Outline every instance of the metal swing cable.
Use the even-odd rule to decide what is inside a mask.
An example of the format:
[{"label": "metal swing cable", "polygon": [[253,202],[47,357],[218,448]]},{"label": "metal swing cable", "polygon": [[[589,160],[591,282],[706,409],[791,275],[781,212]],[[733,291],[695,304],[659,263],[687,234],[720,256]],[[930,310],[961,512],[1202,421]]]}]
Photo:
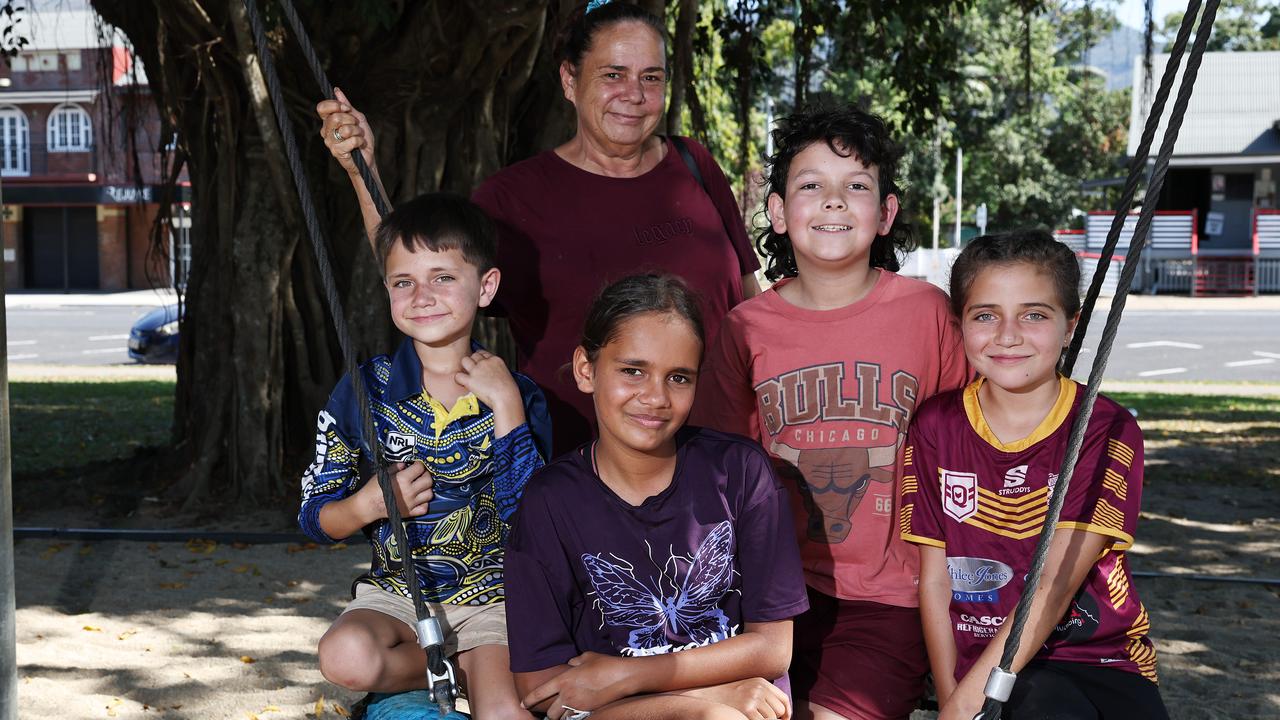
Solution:
[{"label": "metal swing cable", "polygon": [[1129,164],[1128,175],[1121,197],[1115,208],[1115,213],[1081,309],[1079,321],[1063,362],[1062,371],[1065,376],[1071,376],[1085,339],[1092,314],[1134,200],[1165,105],[1200,8],[1201,0],[1190,0],[1174,42],[1170,49],[1169,58],[1158,89],[1152,103],[1139,145]]},{"label": "metal swing cable", "polygon": [[[326,74],[303,26],[290,0],[278,0],[280,5],[308,65],[323,96],[328,99],[337,99],[333,87]],[[391,207],[375,179],[372,170],[365,161],[361,152],[357,150],[351,156],[378,213],[380,217],[386,217],[391,211]]]},{"label": "metal swing cable", "polygon": [[325,297],[331,314],[348,375],[352,378],[353,391],[359,399],[361,426],[377,471],[377,477],[395,541],[401,552],[401,570],[415,609],[419,644],[425,649],[433,699],[445,715],[452,711],[456,692],[453,671],[443,652],[443,637],[438,623],[423,600],[403,519],[398,508],[391,480],[381,452],[363,376],[358,367],[349,330],[342,307],[328,253],[301,160],[272,56],[267,46],[265,34],[255,0],[244,0],[263,74],[274,109],[320,275]]},{"label": "metal swing cable", "polygon": [[[1018,650],[1032,600],[1039,584],[1052,538],[1080,451],[1085,430],[1091,417],[1094,404],[1124,310],[1127,292],[1133,280],[1155,211],[1155,202],[1144,202],[1130,245],[1129,258],[1124,267],[1099,345],[1097,359],[1092,367],[1079,414],[1074,423],[1059,475],[1060,479],[1053,490],[1043,527],[1022,594],[1016,607],[1010,633],[1006,640],[999,665],[993,668],[985,689],[986,700],[975,720],[994,720],[1000,716],[1002,704],[1009,698],[1016,676],[1010,669]],[[1207,0],[1155,165],[1146,197],[1154,199],[1162,189],[1171,156],[1179,133],[1216,15],[1220,0]],[[1192,17],[1194,8],[1189,7],[1188,18]],[[1191,0],[1191,6],[1198,5],[1198,0]]]}]

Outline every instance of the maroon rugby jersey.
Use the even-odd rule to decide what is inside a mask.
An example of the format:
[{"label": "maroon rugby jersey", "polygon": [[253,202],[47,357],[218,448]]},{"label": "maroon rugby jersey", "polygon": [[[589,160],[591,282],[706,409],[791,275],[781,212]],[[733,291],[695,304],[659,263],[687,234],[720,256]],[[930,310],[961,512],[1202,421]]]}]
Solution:
[{"label": "maroon rugby jersey", "polygon": [[[1049,415],[1027,438],[1005,445],[990,430],[977,404],[981,378],[964,389],[937,395],[918,410],[909,434],[899,522],[904,540],[944,548],[952,581],[951,617],[957,648],[956,680],[965,675],[1016,605],[1023,587],[1084,390],[1071,379],[1061,378],[1059,397]],[[1143,443],[1140,429],[1127,411],[1109,399],[1098,396],[1057,527],[1100,533],[1112,539],[1036,658],[1087,663],[1137,673],[1156,682],[1156,654],[1148,636],[1149,616],[1136,594],[1125,551],[1131,546],[1140,506],[1143,471]]]}]

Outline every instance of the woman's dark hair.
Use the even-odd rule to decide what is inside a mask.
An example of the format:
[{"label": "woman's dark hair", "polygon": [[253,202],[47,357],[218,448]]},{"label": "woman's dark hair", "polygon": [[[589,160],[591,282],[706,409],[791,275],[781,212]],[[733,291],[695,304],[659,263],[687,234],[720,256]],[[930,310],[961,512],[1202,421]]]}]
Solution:
[{"label": "woman's dark hair", "polygon": [[[814,143],[825,142],[833,152],[844,157],[855,156],[865,165],[877,167],[881,202],[891,194],[902,200],[902,193],[896,182],[898,167],[903,151],[890,135],[887,125],[881,117],[849,105],[839,107],[806,109],[782,119],[772,133],[775,153],[767,159],[766,195],[776,193],[785,200],[788,174],[793,158]],[[787,234],[775,232],[768,222],[757,238],[757,247],[767,261],[765,275],[772,280],[795,276],[798,272],[791,240]],[[896,271],[901,267],[896,251],[909,252],[914,246],[904,212],[900,210],[888,233],[874,238],[870,253],[870,266]]]},{"label": "woman's dark hair", "polygon": [[1080,311],[1080,271],[1076,256],[1070,248],[1054,239],[1046,230],[1025,229],[1005,233],[981,236],[970,241],[961,252],[952,266],[950,280],[950,294],[952,307],[957,317],[962,317],[970,289],[978,274],[987,268],[1027,263],[1051,279],[1060,307],[1072,318]]},{"label": "woman's dark hair", "polygon": [[589,3],[583,3],[571,13],[557,40],[557,56],[560,61],[567,62],[576,70],[580,68],[582,60],[590,50],[598,32],[623,22],[640,22],[652,29],[666,45],[666,27],[661,19],[644,9],[626,2],[610,2],[587,11]]},{"label": "woman's dark hair", "polygon": [[382,220],[375,235],[374,242],[379,263],[384,272],[386,261],[394,245],[398,243],[411,252],[423,247],[433,251],[459,250],[468,263],[476,267],[479,273],[485,273],[496,265],[496,233],[493,223],[483,210],[466,198],[455,194],[438,192],[425,194],[397,207]]},{"label": "woman's dark hair", "polygon": [[705,345],[705,334],[701,311],[695,294],[680,277],[669,274],[650,273],[625,277],[603,288],[590,307],[580,343],[586,352],[588,359],[594,362],[602,348],[617,337],[623,323],[636,316],[649,313],[672,314],[680,317],[689,323],[699,341]]}]

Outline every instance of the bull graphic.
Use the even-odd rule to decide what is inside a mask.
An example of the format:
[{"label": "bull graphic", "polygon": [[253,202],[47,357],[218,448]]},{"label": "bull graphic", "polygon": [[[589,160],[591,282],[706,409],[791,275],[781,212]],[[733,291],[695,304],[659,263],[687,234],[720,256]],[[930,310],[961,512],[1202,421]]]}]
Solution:
[{"label": "bull graphic", "polygon": [[797,449],[775,440],[771,443],[770,452],[782,462],[776,463],[779,476],[796,484],[808,516],[806,532],[810,541],[828,544],[842,543],[849,535],[852,517],[872,482],[893,485],[897,444],[875,447],[857,447]]}]

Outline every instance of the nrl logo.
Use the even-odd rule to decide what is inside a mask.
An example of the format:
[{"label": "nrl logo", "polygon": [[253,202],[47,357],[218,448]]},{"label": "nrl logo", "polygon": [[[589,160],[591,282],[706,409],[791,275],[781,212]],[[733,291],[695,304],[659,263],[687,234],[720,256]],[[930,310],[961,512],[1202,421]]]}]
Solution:
[{"label": "nrl logo", "polygon": [[942,489],[944,513],[958,522],[963,522],[977,513],[977,477],[975,473],[956,472],[939,468]]},{"label": "nrl logo", "polygon": [[386,462],[408,462],[414,460],[415,438],[411,435],[391,432],[385,437],[383,449]]}]

